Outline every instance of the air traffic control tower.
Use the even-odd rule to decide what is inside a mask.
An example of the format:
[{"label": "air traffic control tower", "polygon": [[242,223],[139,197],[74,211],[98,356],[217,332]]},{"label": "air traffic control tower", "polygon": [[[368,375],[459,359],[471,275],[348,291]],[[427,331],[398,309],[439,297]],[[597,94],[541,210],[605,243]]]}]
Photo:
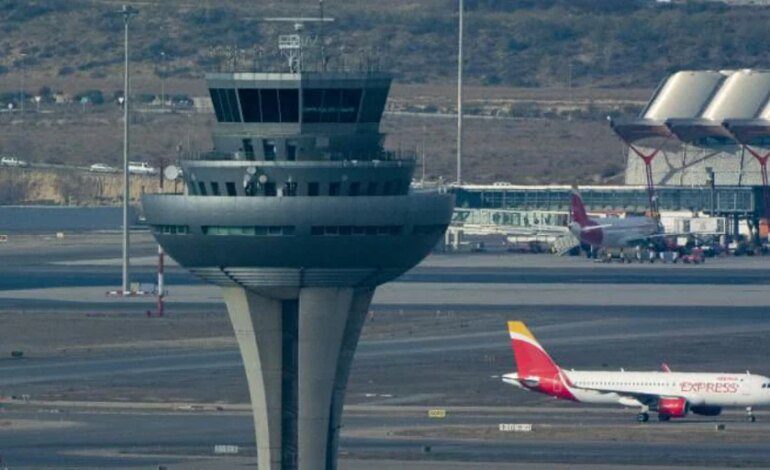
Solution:
[{"label": "air traffic control tower", "polygon": [[454,207],[452,196],[440,191],[418,193],[409,187],[416,162],[384,150],[379,126],[391,83],[390,75],[369,70],[309,71],[302,68],[301,35],[281,36],[281,46],[289,52],[289,69],[283,73],[217,73],[206,76],[217,120],[213,135],[214,151],[181,161],[186,194],[144,195],[144,214],[159,243],[177,262],[205,280],[221,287],[245,367],[253,410],[260,470],[299,469],[303,470],[336,469],[337,452],[345,390],[357,342],[376,287],[395,278],[419,263],[441,239]]}]

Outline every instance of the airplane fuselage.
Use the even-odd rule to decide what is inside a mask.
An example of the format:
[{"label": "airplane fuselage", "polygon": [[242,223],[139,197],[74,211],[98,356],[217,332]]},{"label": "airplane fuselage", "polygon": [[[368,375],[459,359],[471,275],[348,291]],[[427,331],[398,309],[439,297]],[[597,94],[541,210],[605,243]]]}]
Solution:
[{"label": "airplane fuselage", "polygon": [[576,223],[570,224],[569,229],[582,243],[601,248],[624,248],[638,245],[661,233],[661,227],[655,219],[647,217],[637,217],[617,218],[610,217],[606,218],[589,218],[589,223],[582,227]]},{"label": "airplane fuselage", "polygon": [[645,395],[665,397],[683,397],[692,406],[710,406],[717,407],[770,405],[770,378],[757,375],[742,374],[687,373],[669,372],[618,372],[561,370],[562,374],[542,390],[543,378],[533,378],[520,377],[516,374],[505,374],[504,381],[522,388],[582,403],[597,404],[620,404],[628,406],[636,406],[642,403],[628,397],[634,395]]}]

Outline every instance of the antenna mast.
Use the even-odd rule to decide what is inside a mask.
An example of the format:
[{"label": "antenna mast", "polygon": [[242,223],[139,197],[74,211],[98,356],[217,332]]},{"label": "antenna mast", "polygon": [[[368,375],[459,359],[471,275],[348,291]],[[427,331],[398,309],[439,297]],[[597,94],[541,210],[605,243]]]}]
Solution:
[{"label": "antenna mast", "polygon": [[[334,22],[335,18],[327,18],[323,16],[323,1],[321,0],[321,17],[316,18],[310,17],[285,17],[265,18],[261,21],[268,22],[294,23],[295,34],[279,35],[279,49],[284,56],[288,61],[289,70],[293,73],[301,73],[304,63],[304,49],[313,45],[318,41],[318,37],[314,38],[308,37],[303,34],[306,23],[325,23]],[[323,56],[323,44],[321,48]],[[325,70],[325,65],[321,67]]]}]

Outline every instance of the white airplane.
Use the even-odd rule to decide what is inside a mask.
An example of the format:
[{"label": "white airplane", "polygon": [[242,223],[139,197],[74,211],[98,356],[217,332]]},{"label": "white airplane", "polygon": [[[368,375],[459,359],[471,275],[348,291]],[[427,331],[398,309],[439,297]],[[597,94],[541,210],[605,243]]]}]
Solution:
[{"label": "white airplane", "polygon": [[662,372],[639,372],[621,371],[617,372],[564,370],[555,363],[524,324],[519,321],[509,321],[508,326],[518,371],[504,375],[502,381],[526,390],[538,392],[560,399],[592,404],[609,404],[641,408],[636,418],[640,422],[649,421],[649,412],[657,412],[659,421],[667,421],[673,418],[683,418],[689,413],[708,416],[718,416],[724,407],[745,407],[748,421],[754,422],[753,406],[770,405],[770,378],[748,373],[741,374],[719,373],[685,373],[671,372],[665,364]]},{"label": "white airplane", "polygon": [[582,243],[598,248],[622,248],[646,244],[656,239],[660,241],[664,233],[664,228],[656,219],[649,217],[603,218],[589,218],[580,195],[575,189],[571,197],[571,215],[572,221],[569,226],[570,232]]}]

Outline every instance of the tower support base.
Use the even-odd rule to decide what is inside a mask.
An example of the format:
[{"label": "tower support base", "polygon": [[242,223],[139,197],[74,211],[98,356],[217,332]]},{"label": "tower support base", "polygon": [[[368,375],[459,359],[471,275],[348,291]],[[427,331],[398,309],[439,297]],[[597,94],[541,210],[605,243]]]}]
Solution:
[{"label": "tower support base", "polygon": [[263,470],[335,470],[341,417],[348,377],[355,349],[375,288],[329,287],[309,287],[254,291],[239,287],[223,287],[223,295],[243,360],[253,409],[258,457],[258,469]]}]

